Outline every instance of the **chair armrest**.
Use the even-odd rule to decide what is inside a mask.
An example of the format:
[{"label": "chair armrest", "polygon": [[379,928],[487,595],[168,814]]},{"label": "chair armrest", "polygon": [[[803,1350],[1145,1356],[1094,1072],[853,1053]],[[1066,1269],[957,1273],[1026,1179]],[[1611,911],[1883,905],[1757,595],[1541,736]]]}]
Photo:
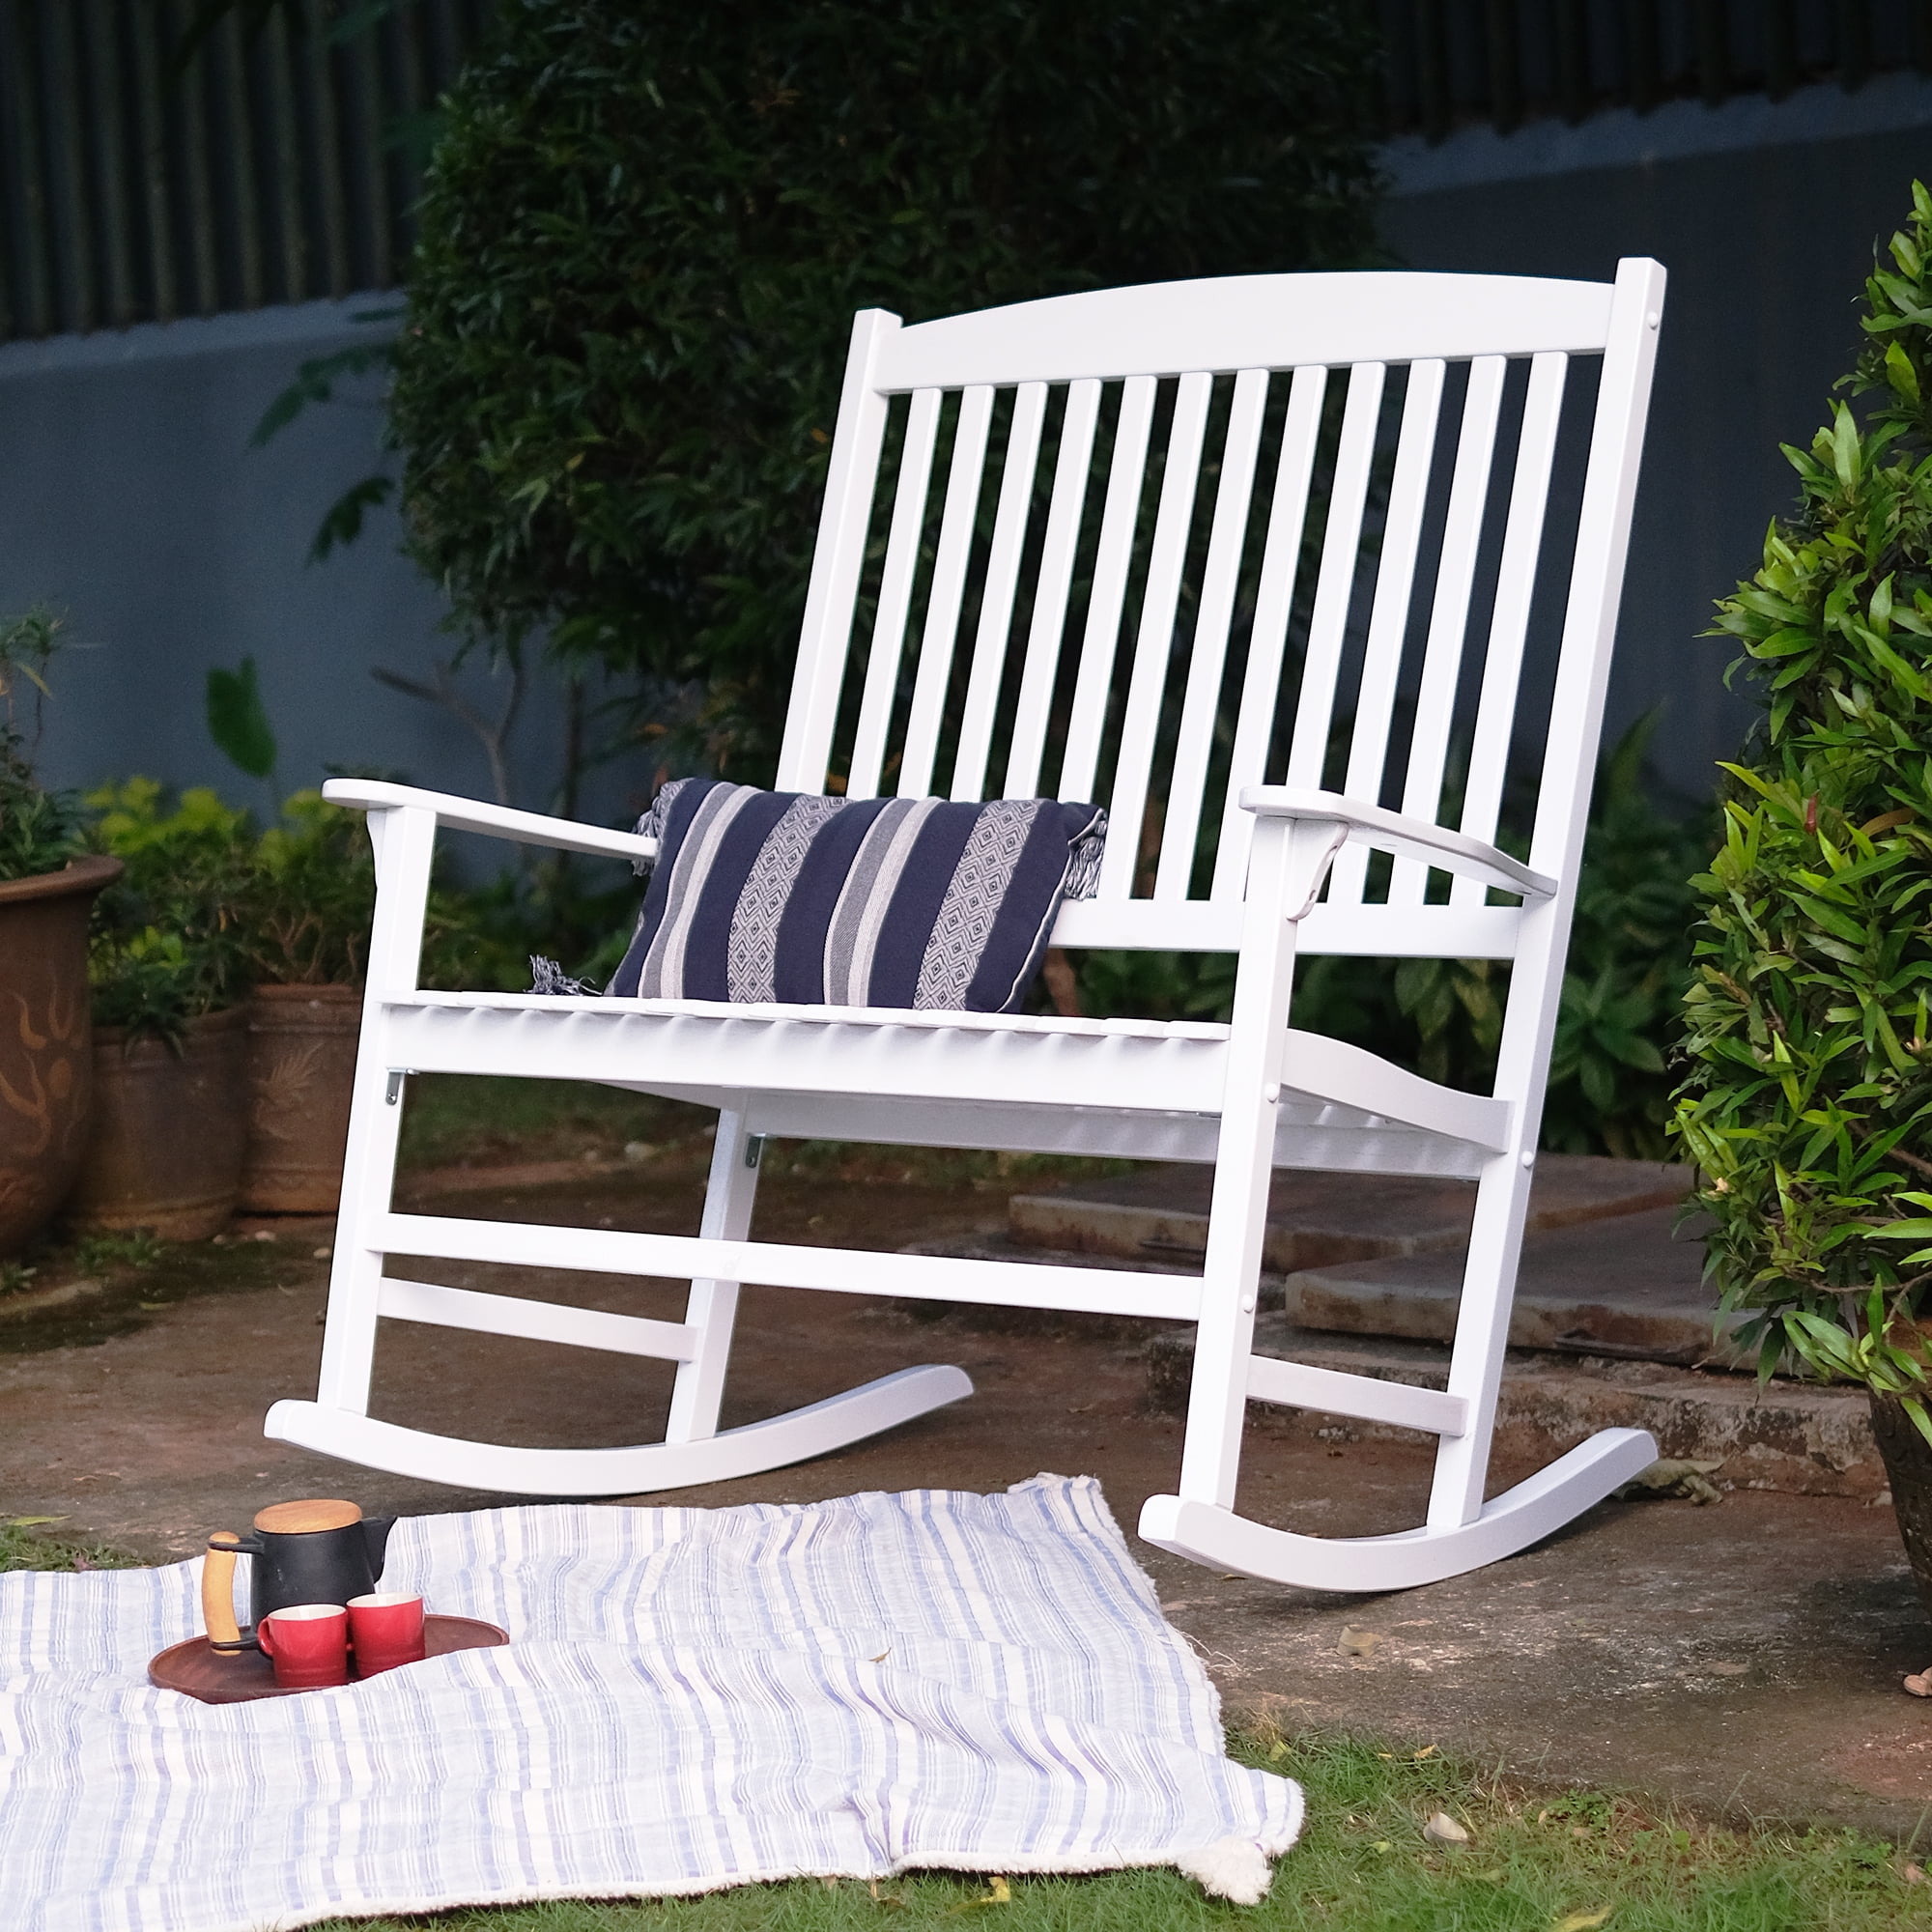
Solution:
[{"label": "chair armrest", "polygon": [[1341,825],[1351,840],[1406,857],[1516,895],[1538,897],[1554,896],[1557,882],[1535,871],[1494,846],[1467,835],[1323,790],[1259,784],[1241,789],[1238,805],[1260,816],[1274,816]]},{"label": "chair armrest", "polygon": [[556,849],[636,860],[655,858],[659,846],[656,838],[569,821],[482,802],[381,781],[334,778],[324,784],[323,795],[329,803],[347,808],[376,810],[409,808],[432,811],[440,826]]}]

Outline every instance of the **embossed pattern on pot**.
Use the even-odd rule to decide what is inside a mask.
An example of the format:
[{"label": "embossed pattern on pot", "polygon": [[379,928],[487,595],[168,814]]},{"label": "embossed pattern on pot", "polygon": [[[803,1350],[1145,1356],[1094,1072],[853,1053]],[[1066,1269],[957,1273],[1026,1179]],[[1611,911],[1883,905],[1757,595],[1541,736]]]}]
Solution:
[{"label": "embossed pattern on pot", "polygon": [[348,985],[259,985],[247,1008],[248,1131],[241,1201],[245,1212],[333,1212],[338,1202],[360,1015],[360,990]]}]

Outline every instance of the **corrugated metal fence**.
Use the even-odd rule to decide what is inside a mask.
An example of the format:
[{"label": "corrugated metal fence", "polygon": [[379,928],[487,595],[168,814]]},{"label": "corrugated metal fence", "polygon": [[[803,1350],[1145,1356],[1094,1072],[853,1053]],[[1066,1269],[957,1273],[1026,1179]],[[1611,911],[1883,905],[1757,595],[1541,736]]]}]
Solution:
[{"label": "corrugated metal fence", "polygon": [[1460,124],[1484,121],[1506,132],[1535,117],[1580,121],[1609,106],[1646,110],[1674,99],[1695,99],[1714,106],[1738,94],[1763,94],[1778,99],[1807,82],[1833,81],[1852,90],[1879,71],[1912,69],[1932,72],[1932,5],[1925,0],[1378,0],[1387,51],[1386,97],[1389,131],[1440,139]]},{"label": "corrugated metal fence", "polygon": [[[492,0],[412,0],[339,43],[328,23],[357,17],[343,0],[253,0],[226,14],[188,59],[181,56],[199,0],[0,0],[0,340],[88,330],[394,287],[409,248],[419,164],[412,135],[478,36]],[[1932,0],[1377,0],[1386,45],[1386,128],[1436,140],[1471,121],[1509,130],[1536,117],[1579,121],[1608,106],[1646,108],[1684,97],[1716,104],[1738,93],[1781,95],[1820,79],[1854,87],[1883,70],[1932,71]]]},{"label": "corrugated metal fence", "polygon": [[324,0],[229,14],[185,60],[184,43],[198,11],[193,0],[0,0],[0,338],[39,337],[393,287],[409,246],[418,173],[411,128],[447,83],[478,32],[490,0],[421,0],[338,44],[330,41]]}]

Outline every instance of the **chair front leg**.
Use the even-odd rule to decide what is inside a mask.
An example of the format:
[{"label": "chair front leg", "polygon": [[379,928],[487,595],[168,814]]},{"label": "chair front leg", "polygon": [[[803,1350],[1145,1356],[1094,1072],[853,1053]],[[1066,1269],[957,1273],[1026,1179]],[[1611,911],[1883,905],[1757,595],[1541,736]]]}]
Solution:
[{"label": "chair front leg", "polygon": [[[740,1283],[704,1278],[692,1281],[684,1321],[699,1332],[696,1353],[677,1370],[666,1436],[668,1442],[688,1442],[715,1435],[734,1327]],[[743,1105],[720,1112],[700,1233],[707,1238],[742,1240],[749,1236],[758,1179],[758,1159],[762,1145],[748,1134]]]},{"label": "chair front leg", "polygon": [[384,1256],[370,1245],[363,1231],[390,1207],[404,1096],[405,1069],[390,1065],[387,1001],[415,991],[437,822],[428,810],[399,808],[370,812],[368,824],[376,854],[378,887],[328,1295],[317,1401],[326,1406],[366,1414]]},{"label": "chair front leg", "polygon": [[1184,1499],[1232,1510],[1236,1488],[1252,1343],[1272,1171],[1282,1064],[1292,993],[1297,922],[1313,904],[1342,841],[1342,832],[1327,824],[1264,819],[1256,828],[1230,1037],[1182,1465],[1177,1492]]}]

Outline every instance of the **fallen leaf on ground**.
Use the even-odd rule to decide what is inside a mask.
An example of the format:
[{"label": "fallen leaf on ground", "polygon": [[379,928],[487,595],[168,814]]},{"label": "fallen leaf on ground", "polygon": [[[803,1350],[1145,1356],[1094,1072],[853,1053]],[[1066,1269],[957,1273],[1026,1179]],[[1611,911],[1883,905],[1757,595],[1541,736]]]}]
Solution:
[{"label": "fallen leaf on ground", "polygon": [[867,1661],[875,1663],[883,1662],[891,1653],[891,1645],[885,1650]]},{"label": "fallen leaf on ground", "polygon": [[1338,1649],[1345,1654],[1357,1657],[1368,1657],[1386,1640],[1380,1634],[1345,1625],[1340,1634]]},{"label": "fallen leaf on ground", "polygon": [[1553,1922],[1550,1932],[1591,1932],[1606,1923],[1610,1916],[1610,1908],[1603,1908],[1598,1910],[1573,1913]]},{"label": "fallen leaf on ground", "polygon": [[1434,1842],[1446,1845],[1468,1844],[1470,1835],[1463,1826],[1444,1812],[1438,1811],[1432,1815],[1423,1828],[1425,1836]]},{"label": "fallen leaf on ground", "polygon": [[1001,1876],[991,1876],[988,1881],[990,1889],[987,1895],[967,1900],[949,1908],[952,1915],[976,1908],[1008,1904],[1012,1901],[1008,1880]]},{"label": "fallen leaf on ground", "polygon": [[54,1523],[68,1520],[65,1516],[16,1516],[5,1520],[5,1526],[18,1528]]},{"label": "fallen leaf on ground", "polygon": [[1614,1492],[1616,1499],[1632,1499],[1644,1496],[1672,1497],[1690,1500],[1700,1505],[1720,1500],[1720,1492],[1707,1478],[1722,1466],[1722,1461],[1703,1461],[1661,1459]]},{"label": "fallen leaf on ground", "polygon": [[1370,1849],[1378,1854],[1386,1854],[1393,1849],[1391,1841],[1385,1839],[1374,1842]]},{"label": "fallen leaf on ground", "polygon": [[1925,1874],[1922,1868],[1915,1862],[1908,1861],[1903,1868],[1902,1876],[1907,1884],[1918,1884],[1924,1882]]},{"label": "fallen leaf on ground", "polygon": [[1435,1754],[1437,1747],[1433,1745],[1421,1748],[1414,1752],[1412,1761],[1420,1762]]}]

